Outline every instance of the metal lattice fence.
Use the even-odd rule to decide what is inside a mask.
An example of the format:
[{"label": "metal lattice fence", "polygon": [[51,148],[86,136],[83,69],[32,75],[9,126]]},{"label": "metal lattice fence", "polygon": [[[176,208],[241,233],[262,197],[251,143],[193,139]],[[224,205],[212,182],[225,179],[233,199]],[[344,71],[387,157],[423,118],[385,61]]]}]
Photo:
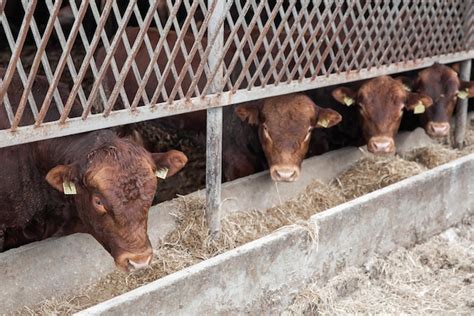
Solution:
[{"label": "metal lattice fence", "polygon": [[[146,0],[118,1],[2,0],[1,5],[1,37],[2,85],[0,90],[1,114],[7,116],[9,124],[0,128],[0,147],[156,118],[184,112],[221,106],[264,97],[427,66],[435,60],[445,62],[470,59],[474,56],[473,23],[474,7],[470,0],[430,1],[355,1],[285,0],[255,1],[233,0]],[[49,84],[39,100],[31,93],[36,90],[34,79],[37,74],[46,75]],[[68,24],[64,12],[69,12],[71,18]],[[80,109],[73,110],[78,102]]]}]

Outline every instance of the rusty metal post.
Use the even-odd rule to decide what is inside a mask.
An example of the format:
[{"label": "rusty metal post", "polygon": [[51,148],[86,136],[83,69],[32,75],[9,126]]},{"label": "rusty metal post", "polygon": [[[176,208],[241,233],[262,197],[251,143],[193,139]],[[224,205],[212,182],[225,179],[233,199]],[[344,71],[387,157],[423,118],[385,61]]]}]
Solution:
[{"label": "rusty metal post", "polygon": [[[467,123],[468,99],[458,99],[457,104],[457,108],[455,128],[454,144],[456,148],[462,149],[464,145],[464,141]],[[470,81],[471,65],[471,60],[466,60],[461,63],[459,75],[461,81]]]},{"label": "rusty metal post", "polygon": [[[212,237],[219,233],[220,225],[221,192],[222,156],[222,129],[223,107],[218,107],[207,110],[207,136],[206,159],[206,219]],[[218,0],[216,7],[210,19],[208,29],[208,38],[212,38],[213,34],[219,32],[214,43],[208,60],[210,70],[215,69],[216,73],[212,86],[211,93],[221,93],[223,86],[223,65],[218,63],[218,56],[220,56],[223,48],[224,36],[224,28],[219,26],[219,22],[225,13],[225,1]],[[208,7],[211,7],[214,0],[208,0]]]}]

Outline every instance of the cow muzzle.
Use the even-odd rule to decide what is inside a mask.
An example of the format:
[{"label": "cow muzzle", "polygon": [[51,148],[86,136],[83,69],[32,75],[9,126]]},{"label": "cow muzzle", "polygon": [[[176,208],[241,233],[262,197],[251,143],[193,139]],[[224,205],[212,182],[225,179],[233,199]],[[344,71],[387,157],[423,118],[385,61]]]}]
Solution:
[{"label": "cow muzzle", "polygon": [[385,154],[394,153],[395,151],[395,144],[393,138],[389,137],[372,137],[369,141],[367,146],[369,151],[370,152],[376,154]]},{"label": "cow muzzle", "polygon": [[300,173],[300,168],[296,166],[287,166],[275,165],[270,168],[270,174],[273,181],[280,182],[292,182],[296,181],[299,177]]},{"label": "cow muzzle", "polygon": [[151,248],[148,248],[145,252],[141,253],[131,253],[127,252],[120,255],[115,261],[117,266],[120,270],[127,271],[131,271],[143,269],[149,266],[151,262],[153,256],[153,252]]},{"label": "cow muzzle", "polygon": [[430,121],[432,122],[428,122],[426,131],[429,136],[434,137],[444,137],[449,135],[450,128],[450,124],[447,122],[434,122]]}]

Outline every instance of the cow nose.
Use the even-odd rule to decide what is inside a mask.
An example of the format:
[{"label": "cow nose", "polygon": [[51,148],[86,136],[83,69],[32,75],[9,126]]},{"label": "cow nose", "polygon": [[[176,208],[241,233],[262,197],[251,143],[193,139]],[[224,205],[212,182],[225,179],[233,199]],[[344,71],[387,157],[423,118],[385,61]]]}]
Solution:
[{"label": "cow nose", "polygon": [[281,167],[283,166],[276,166],[272,168],[271,169],[271,176],[273,180],[273,181],[282,182],[292,182],[297,180],[299,176],[299,168],[295,167],[287,166]]},{"label": "cow nose", "polygon": [[152,248],[151,247],[140,253],[130,252],[125,252],[120,254],[116,259],[116,263],[118,268],[123,271],[131,271],[146,268],[151,262],[153,254]]},{"label": "cow nose", "polygon": [[150,255],[146,258],[142,259],[142,260],[137,262],[133,260],[130,259],[128,260],[129,266],[131,269],[129,270],[139,270],[148,267],[151,261],[152,257],[152,255]]},{"label": "cow nose", "polygon": [[382,153],[391,153],[395,151],[395,145],[393,139],[388,137],[376,137],[378,138],[373,138],[369,141],[368,146],[368,150],[373,153],[375,154]]},{"label": "cow nose", "polygon": [[449,133],[450,128],[450,124],[446,122],[429,122],[428,125],[428,129],[427,131],[430,136],[435,137],[443,137],[448,135]]}]

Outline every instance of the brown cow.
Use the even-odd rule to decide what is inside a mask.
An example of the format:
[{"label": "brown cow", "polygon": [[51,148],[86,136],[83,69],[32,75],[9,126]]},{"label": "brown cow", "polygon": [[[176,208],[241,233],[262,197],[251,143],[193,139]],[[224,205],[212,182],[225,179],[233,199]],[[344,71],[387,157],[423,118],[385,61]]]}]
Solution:
[{"label": "brown cow", "polygon": [[[187,160],[183,153],[175,151],[151,154],[142,147],[127,139],[122,139],[109,129],[4,148],[0,149],[0,160],[2,164],[0,171],[0,236],[0,250],[18,245],[23,242],[37,240],[64,233],[83,232],[91,234],[112,254],[119,269],[140,268],[148,265],[152,256],[152,251],[147,234],[147,215],[157,188],[156,172],[164,167],[168,169],[168,176],[172,176],[184,166]],[[14,111],[17,107],[22,93],[22,85],[18,76],[14,76],[13,80],[8,89],[8,95]],[[37,103],[42,104],[49,84],[46,78],[37,76],[32,90]],[[8,129],[9,125],[4,107],[0,107],[0,129]],[[45,121],[55,121],[59,115],[56,110],[56,105],[52,104]],[[22,121],[22,125],[30,124],[34,122],[28,106]],[[74,111],[76,115],[80,114],[81,106],[75,103]],[[67,92],[63,89],[59,89],[65,103]],[[36,222],[39,226],[31,227]],[[23,232],[23,237],[17,238]],[[0,73],[4,75],[4,69]]]},{"label": "brown cow", "polygon": [[433,104],[430,97],[420,93],[413,93],[406,91],[403,83],[388,76],[382,76],[367,81],[356,91],[344,87],[336,88],[332,93],[333,97],[342,104],[351,105],[355,103],[358,107],[361,126],[364,138],[367,143],[368,151],[378,154],[395,152],[395,147],[394,138],[398,130],[404,109],[412,110],[416,112],[421,112]]},{"label": "brown cow", "polygon": [[[258,155],[252,154],[263,150],[264,155],[269,166],[271,178],[275,181],[284,181],[289,182],[296,181],[299,177],[301,169],[301,164],[307,152],[313,129],[318,128],[329,128],[339,123],[342,118],[336,111],[319,107],[306,95],[299,93],[269,98],[247,104],[235,106],[235,112],[240,119],[256,127],[255,134],[243,133],[244,128],[235,124],[229,124],[228,120],[224,120],[224,158],[228,165],[224,172],[230,175],[243,176],[258,171],[245,168],[244,173],[234,170],[247,166],[255,165],[260,160]],[[255,148],[257,134],[262,149]],[[241,159],[235,161],[235,157],[247,157],[247,160]],[[253,143],[253,148],[249,149],[249,143]],[[229,144],[229,137],[232,141]]]},{"label": "brown cow", "polygon": [[422,124],[427,134],[433,137],[444,137],[449,135],[450,127],[450,123],[458,98],[469,98],[474,97],[474,82],[465,82],[460,80],[458,74],[451,68],[445,65],[435,63],[434,65],[419,72],[417,78],[412,82],[404,80],[405,84],[408,84],[413,91],[427,95],[433,100],[433,104],[421,117]]}]

